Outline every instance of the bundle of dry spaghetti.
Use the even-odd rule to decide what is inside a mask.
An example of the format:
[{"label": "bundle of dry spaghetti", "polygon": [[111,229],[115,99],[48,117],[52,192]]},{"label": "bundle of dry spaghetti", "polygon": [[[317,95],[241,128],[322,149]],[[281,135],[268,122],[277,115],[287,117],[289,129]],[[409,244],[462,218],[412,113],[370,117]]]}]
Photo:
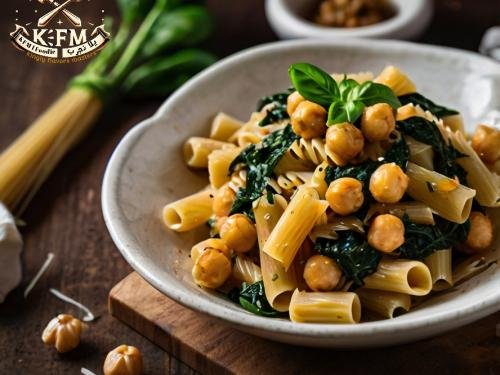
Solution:
[{"label": "bundle of dry spaghetti", "polygon": [[74,87],[69,89],[49,108],[9,147],[0,156],[0,200],[14,212],[18,213],[22,212],[38,189],[68,150],[76,144],[91,127],[101,112],[103,106],[101,100],[92,92],[83,88]]},{"label": "bundle of dry spaghetti", "polygon": [[0,202],[19,215],[58,163],[71,148],[77,144],[93,125],[108,102],[120,95],[131,97],[144,96],[165,96],[189,77],[216,61],[211,54],[199,49],[175,49],[182,46],[195,44],[205,39],[211,32],[211,18],[204,6],[190,4],[186,1],[173,0],[139,1],[118,1],[122,16],[122,22],[116,35],[84,71],[73,79],[62,96],[45,111],[13,144],[0,154]]}]

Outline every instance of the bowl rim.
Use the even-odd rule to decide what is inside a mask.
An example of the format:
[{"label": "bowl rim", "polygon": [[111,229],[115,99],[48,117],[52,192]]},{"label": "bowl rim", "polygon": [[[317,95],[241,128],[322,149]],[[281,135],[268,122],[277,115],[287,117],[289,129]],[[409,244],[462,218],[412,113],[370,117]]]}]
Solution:
[{"label": "bowl rim", "polygon": [[424,26],[429,22],[433,12],[433,4],[431,0],[416,0],[409,2],[406,0],[390,0],[392,6],[395,8],[396,14],[386,20],[370,25],[361,27],[351,28],[330,27],[319,25],[295,14],[289,7],[286,0],[266,0],[266,13],[272,26],[281,32],[290,35],[306,37],[373,37],[393,35],[405,28],[418,23]]},{"label": "bowl rim", "polygon": [[[402,47],[418,52],[466,58],[474,62],[488,65],[489,69],[500,75],[500,64],[486,57],[470,52],[447,47],[440,47],[429,45],[421,45],[409,42],[386,40],[373,40],[368,43],[362,39],[347,39],[331,41],[306,39],[300,40],[279,41],[251,47],[223,59],[193,77],[166,100],[152,117],[141,122],[128,131],[114,150],[107,165],[102,183],[101,202],[105,224],[116,246],[133,269],[157,289],[175,301],[193,310],[198,311],[227,322],[243,330],[254,329],[311,339],[327,339],[347,337],[369,337],[374,334],[412,333],[419,337],[426,337],[438,332],[438,328],[441,324],[440,332],[455,328],[500,310],[500,287],[481,300],[472,300],[457,310],[446,310],[427,316],[418,317],[411,321],[383,320],[352,325],[301,323],[300,324],[281,319],[273,319],[257,316],[242,310],[237,312],[199,295],[192,294],[187,290],[173,288],[149,271],[142,261],[143,257],[134,253],[135,247],[127,241],[127,236],[131,236],[122,220],[117,219],[117,215],[121,212],[117,190],[119,179],[125,163],[128,158],[128,150],[139,141],[146,129],[155,125],[170,106],[203,81],[210,80],[213,73],[244,62],[257,56],[294,48],[320,48],[321,46],[356,47],[371,49],[401,50]],[[425,328],[436,328],[434,333],[426,334],[418,333]]]}]

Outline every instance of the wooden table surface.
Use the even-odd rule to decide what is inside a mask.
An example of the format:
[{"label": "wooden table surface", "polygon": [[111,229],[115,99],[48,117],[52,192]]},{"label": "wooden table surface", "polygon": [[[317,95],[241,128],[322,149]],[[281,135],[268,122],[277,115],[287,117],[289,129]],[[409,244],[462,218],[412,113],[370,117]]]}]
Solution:
[{"label": "wooden table surface", "polygon": [[[100,186],[107,160],[119,140],[133,125],[154,113],[161,101],[121,104],[108,111],[85,140],[67,156],[40,191],[23,217],[28,225],[22,230],[25,241],[23,256],[24,274],[22,284],[0,307],[0,374],[77,374],[82,366],[99,373],[105,354],[119,344],[125,343],[138,346],[144,355],[147,373],[191,373],[192,370],[107,314],[107,295],[111,287],[132,270],[116,249],[104,225],[100,204]],[[7,145],[45,108],[61,93],[67,80],[82,69],[83,64],[59,65],[42,65],[30,60],[10,45],[7,34],[13,29],[16,8],[25,6],[28,0],[8,0],[0,13],[0,52],[0,91],[2,99],[0,115],[0,150]],[[420,41],[428,43],[477,50],[480,39],[485,30],[500,21],[500,7],[497,0],[436,0],[436,14],[431,26]],[[207,0],[208,5],[216,18],[217,30],[208,46],[221,57],[249,46],[276,40],[265,19],[263,0]],[[86,334],[83,344],[76,350],[66,355],[58,355],[40,341],[40,335],[47,322],[58,313],[73,310],[47,292],[50,287],[58,289],[89,306],[100,318]],[[22,292],[45,259],[49,251],[57,255],[54,262],[27,300],[23,299]],[[116,14],[114,1],[102,0],[91,6],[104,8],[108,14]],[[387,349],[387,360],[392,350]]]}]

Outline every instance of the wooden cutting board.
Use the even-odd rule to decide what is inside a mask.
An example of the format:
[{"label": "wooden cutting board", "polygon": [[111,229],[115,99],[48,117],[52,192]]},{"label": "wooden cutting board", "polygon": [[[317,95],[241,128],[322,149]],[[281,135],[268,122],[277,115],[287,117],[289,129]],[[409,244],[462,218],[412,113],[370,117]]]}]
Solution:
[{"label": "wooden cutting board", "polygon": [[383,374],[391,373],[452,374],[469,374],[473,373],[500,374],[500,338],[496,336],[497,326],[500,322],[500,312],[475,323],[435,338],[414,343],[395,347],[351,351],[305,348],[277,343],[242,333],[214,319],[188,309],[171,300],[155,289],[134,272],[117,284],[109,293],[109,309],[110,313],[197,371],[207,374],[231,373],[240,374],[333,374]]}]

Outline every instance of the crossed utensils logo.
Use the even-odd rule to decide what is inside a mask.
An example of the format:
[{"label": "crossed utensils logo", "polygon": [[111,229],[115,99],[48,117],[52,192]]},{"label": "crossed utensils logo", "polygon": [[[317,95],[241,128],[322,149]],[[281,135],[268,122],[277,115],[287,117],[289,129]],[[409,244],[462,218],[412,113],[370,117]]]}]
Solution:
[{"label": "crossed utensils logo", "polygon": [[[36,20],[36,27],[31,29],[26,28],[32,23],[15,24],[16,29],[10,33],[11,40],[15,47],[23,51],[27,52],[27,56],[41,62],[51,62],[58,63],[77,62],[94,55],[109,41],[110,35],[105,29],[105,24],[95,25],[89,21],[88,23],[93,29],[84,28],[81,18],[67,8],[73,3],[81,2],[83,0],[36,0],[39,4],[48,5],[51,9]],[[58,19],[57,24],[62,25],[61,19],[66,19],[69,28],[51,28],[50,24],[54,19]]]},{"label": "crossed utensils logo", "polygon": [[82,22],[80,18],[76,15],[67,9],[66,9],[69,4],[73,2],[77,2],[81,0],[67,0],[60,4],[56,1],[52,0],[38,0],[39,3],[44,4],[49,4],[54,8],[39,18],[37,23],[38,27],[44,28],[57,16],[62,13],[69,21],[73,26],[78,27],[82,27]]}]

